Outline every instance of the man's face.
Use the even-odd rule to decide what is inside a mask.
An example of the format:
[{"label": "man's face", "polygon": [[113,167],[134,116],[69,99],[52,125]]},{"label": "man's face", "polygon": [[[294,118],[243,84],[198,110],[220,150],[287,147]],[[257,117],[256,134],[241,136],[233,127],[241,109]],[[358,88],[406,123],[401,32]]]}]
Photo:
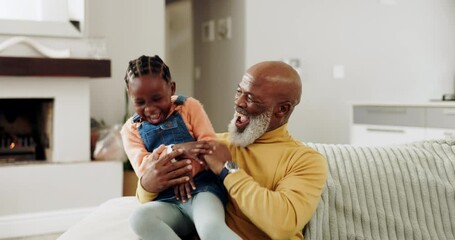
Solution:
[{"label": "man's face", "polygon": [[247,73],[244,76],[238,86],[235,98],[235,111],[234,116],[228,127],[230,137],[232,142],[237,145],[244,147],[252,143],[261,136],[268,130],[271,120],[272,120],[273,108],[270,100],[272,96],[267,96],[267,92],[262,89],[268,84],[259,84],[260,82],[254,79],[251,75]]}]

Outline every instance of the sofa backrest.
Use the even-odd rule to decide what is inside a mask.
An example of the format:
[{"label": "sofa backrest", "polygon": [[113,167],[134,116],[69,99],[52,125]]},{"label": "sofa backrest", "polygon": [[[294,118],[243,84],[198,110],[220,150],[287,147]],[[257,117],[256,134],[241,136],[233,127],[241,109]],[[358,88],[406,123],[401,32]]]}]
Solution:
[{"label": "sofa backrest", "polygon": [[307,143],[311,147],[323,154],[327,159],[329,167],[329,173],[320,203],[313,217],[304,230],[305,239],[443,239],[455,239],[455,139],[416,142],[406,145],[373,147]]}]

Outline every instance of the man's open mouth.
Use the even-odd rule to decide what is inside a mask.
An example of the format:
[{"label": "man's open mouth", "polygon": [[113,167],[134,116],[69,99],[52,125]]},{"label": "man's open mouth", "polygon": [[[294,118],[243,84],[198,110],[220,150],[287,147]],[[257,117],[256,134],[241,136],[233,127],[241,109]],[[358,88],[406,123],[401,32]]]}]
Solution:
[{"label": "man's open mouth", "polygon": [[236,112],[236,120],[235,124],[238,129],[238,130],[243,131],[249,123],[250,120],[249,117],[243,114]]}]

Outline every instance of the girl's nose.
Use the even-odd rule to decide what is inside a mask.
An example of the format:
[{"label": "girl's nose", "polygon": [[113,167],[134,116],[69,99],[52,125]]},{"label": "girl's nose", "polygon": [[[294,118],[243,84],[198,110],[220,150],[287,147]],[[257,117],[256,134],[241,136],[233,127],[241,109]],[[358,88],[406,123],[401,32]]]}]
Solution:
[{"label": "girl's nose", "polygon": [[146,105],[144,109],[144,114],[149,115],[153,112],[154,108],[152,105]]}]

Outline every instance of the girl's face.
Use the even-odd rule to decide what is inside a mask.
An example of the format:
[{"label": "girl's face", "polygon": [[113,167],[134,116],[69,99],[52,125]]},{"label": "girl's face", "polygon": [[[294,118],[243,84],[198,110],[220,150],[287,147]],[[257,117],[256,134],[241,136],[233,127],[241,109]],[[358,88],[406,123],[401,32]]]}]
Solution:
[{"label": "girl's face", "polygon": [[154,124],[158,124],[164,121],[167,117],[171,108],[171,97],[175,92],[175,82],[170,82],[168,83],[162,79],[159,75],[154,75],[148,74],[143,76],[131,79],[128,85],[128,93],[131,98],[133,104],[136,112],[142,119],[142,121],[146,121]]}]

